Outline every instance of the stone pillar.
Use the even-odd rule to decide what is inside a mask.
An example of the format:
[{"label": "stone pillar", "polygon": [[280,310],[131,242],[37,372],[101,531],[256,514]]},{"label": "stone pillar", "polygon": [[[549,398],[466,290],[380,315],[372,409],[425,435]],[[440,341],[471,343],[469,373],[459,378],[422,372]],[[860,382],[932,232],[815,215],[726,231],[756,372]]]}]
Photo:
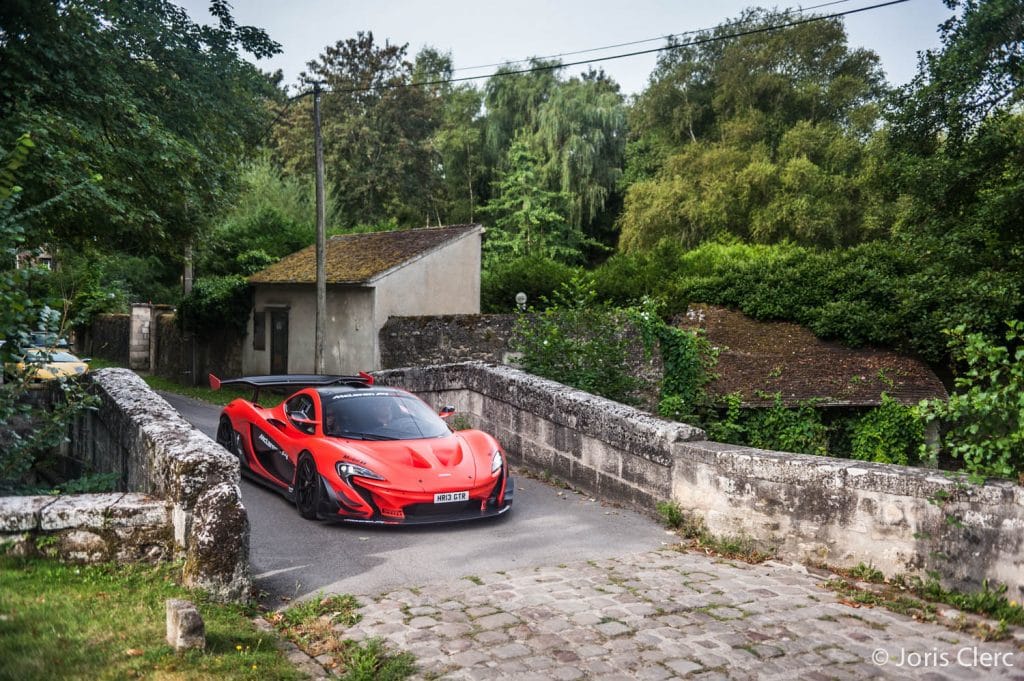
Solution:
[{"label": "stone pillar", "polygon": [[151,353],[151,331],[153,311],[150,304],[132,304],[129,339],[129,367],[134,370],[140,370],[147,371],[151,369],[150,357]]}]

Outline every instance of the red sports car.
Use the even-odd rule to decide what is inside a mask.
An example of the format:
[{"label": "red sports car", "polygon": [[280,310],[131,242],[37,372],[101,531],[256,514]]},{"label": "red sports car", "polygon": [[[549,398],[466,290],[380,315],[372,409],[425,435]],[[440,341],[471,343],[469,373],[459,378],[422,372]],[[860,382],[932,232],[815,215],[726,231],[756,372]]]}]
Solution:
[{"label": "red sports car", "polygon": [[[374,386],[372,376],[280,375],[220,380],[210,374],[210,385],[215,390],[224,385],[244,385],[254,388],[253,400],[235,399],[223,409],[216,440],[239,458],[242,473],[280,492],[295,503],[300,514],[307,519],[330,518],[355,522],[386,524],[417,524],[457,521],[501,515],[511,508],[514,487],[504,452],[494,437],[477,430],[453,431],[445,420],[455,409],[446,406],[439,415],[416,396],[397,388]],[[276,406],[265,408],[259,404],[260,389],[296,390]]]}]

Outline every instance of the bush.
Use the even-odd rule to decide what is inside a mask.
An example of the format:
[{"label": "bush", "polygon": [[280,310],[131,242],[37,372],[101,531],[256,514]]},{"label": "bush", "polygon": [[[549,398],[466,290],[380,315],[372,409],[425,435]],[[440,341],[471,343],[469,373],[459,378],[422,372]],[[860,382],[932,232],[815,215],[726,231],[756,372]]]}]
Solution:
[{"label": "bush", "polygon": [[851,440],[851,458],[867,461],[905,465],[915,465],[919,463],[919,451],[924,443],[924,423],[914,409],[900,404],[883,392],[881,405],[871,410],[854,425]]},{"label": "bush", "polygon": [[623,330],[626,318],[622,312],[598,302],[589,281],[581,276],[577,276],[561,287],[543,311],[533,315],[520,317],[517,322],[512,347],[522,354],[522,364],[525,371],[595,394],[624,403],[633,403],[632,394],[639,386],[639,381],[625,368],[630,344]]},{"label": "bush", "polygon": [[245,334],[251,303],[251,297],[247,280],[241,274],[198,278],[190,294],[182,299],[179,309],[179,320],[184,330],[193,332],[202,339],[209,339],[228,330],[240,335]]},{"label": "bush", "polygon": [[528,304],[535,309],[543,309],[547,303],[563,285],[568,283],[579,270],[542,256],[525,256],[492,265],[483,272],[481,283],[481,308],[484,313],[507,313],[516,310],[515,296],[519,291],[527,295]]},{"label": "bush", "polygon": [[947,332],[954,357],[966,364],[966,370],[955,379],[956,392],[946,401],[935,400],[922,402],[921,407],[926,421],[939,420],[950,427],[943,439],[943,445],[953,457],[962,459],[969,473],[1007,477],[1024,472],[1024,321],[1008,321],[1005,336],[1008,345],[1000,345],[980,333],[968,333],[962,325]]}]

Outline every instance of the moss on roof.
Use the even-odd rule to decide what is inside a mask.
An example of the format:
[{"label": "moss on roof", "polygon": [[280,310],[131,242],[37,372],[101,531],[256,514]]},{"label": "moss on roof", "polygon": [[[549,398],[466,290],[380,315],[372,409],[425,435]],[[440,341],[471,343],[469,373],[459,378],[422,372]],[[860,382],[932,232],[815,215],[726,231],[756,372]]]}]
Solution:
[{"label": "moss on roof", "polygon": [[704,328],[710,343],[721,350],[709,392],[717,401],[732,393],[741,393],[743,405],[755,407],[771,405],[773,394],[780,393],[784,405],[793,406],[807,400],[819,400],[820,406],[873,406],[880,403],[883,391],[902,404],[913,405],[925,398],[946,398],[947,393],[941,381],[927,365],[917,359],[879,348],[852,348],[837,342],[820,340],[804,327],[789,322],[759,322],[737,311],[709,305],[692,305],[679,325],[684,328]]},{"label": "moss on roof", "polygon": [[[326,280],[328,284],[354,284],[365,283],[389,270],[435,249],[447,242],[455,240],[475,230],[481,229],[479,225],[460,225],[454,226],[382,232],[336,235],[326,241]],[[287,256],[269,267],[249,277],[249,282],[255,284],[316,284],[316,257],[314,245]]]}]

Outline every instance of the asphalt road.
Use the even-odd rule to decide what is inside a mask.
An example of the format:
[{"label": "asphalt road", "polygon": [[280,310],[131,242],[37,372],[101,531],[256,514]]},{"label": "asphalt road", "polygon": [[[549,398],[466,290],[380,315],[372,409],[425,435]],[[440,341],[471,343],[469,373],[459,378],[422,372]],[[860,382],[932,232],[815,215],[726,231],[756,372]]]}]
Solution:
[{"label": "asphalt road", "polygon": [[[657,549],[670,539],[663,528],[650,518],[517,474],[514,507],[502,517],[455,525],[401,528],[362,526],[304,520],[282,496],[243,478],[242,496],[249,515],[251,529],[250,556],[256,586],[265,593],[262,600],[270,607],[319,592],[373,595],[396,588],[422,586],[438,580],[465,577],[515,568],[552,566],[575,561],[616,557]],[[220,408],[173,394],[160,393],[194,426],[214,439]]]}]

